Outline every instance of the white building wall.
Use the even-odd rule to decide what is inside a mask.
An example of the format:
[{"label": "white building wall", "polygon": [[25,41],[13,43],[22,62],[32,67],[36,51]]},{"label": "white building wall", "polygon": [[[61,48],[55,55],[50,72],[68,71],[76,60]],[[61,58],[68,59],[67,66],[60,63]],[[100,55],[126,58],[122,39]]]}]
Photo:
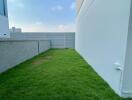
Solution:
[{"label": "white building wall", "polygon": [[1,16],[0,14],[0,38],[9,38],[10,36],[9,32],[8,19],[6,16]]},{"label": "white building wall", "polygon": [[[8,20],[7,7],[7,0],[4,0],[5,6],[4,4],[5,14],[7,15],[1,15],[0,13],[0,38],[9,38],[10,37],[9,28]],[[2,9],[2,8],[1,7],[1,9]]]},{"label": "white building wall", "polygon": [[[131,96],[132,98],[132,60],[131,62],[132,58],[132,6],[131,7],[131,12],[129,13],[131,13],[130,17],[129,26],[128,36],[127,41],[127,48],[126,55],[125,64],[123,76],[123,83],[122,90],[122,94],[124,97],[128,97]],[[132,5],[132,1],[131,4]]]},{"label": "white building wall", "polygon": [[84,1],[79,13],[78,12],[77,22],[76,43],[76,50],[85,58],[88,63],[92,65],[95,70],[103,79],[107,81],[111,87],[115,90],[115,92],[121,96],[122,96],[122,89],[123,83],[122,85],[123,71],[119,69],[124,69],[127,43],[128,28],[129,24],[130,8],[130,4],[131,0],[84,0]]},{"label": "white building wall", "polygon": [[79,12],[84,0],[77,0],[77,12]]}]

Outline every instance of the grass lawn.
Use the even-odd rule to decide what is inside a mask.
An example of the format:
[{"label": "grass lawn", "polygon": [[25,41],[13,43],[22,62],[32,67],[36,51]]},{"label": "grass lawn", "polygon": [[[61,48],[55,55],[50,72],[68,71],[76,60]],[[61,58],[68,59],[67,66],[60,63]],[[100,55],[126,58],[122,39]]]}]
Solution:
[{"label": "grass lawn", "polygon": [[132,99],[123,99],[116,95],[108,85],[101,79],[85,61],[73,50],[71,49],[52,49],[45,53],[41,54],[38,56],[21,64],[10,70],[2,74],[0,74],[0,100],[132,100]]}]

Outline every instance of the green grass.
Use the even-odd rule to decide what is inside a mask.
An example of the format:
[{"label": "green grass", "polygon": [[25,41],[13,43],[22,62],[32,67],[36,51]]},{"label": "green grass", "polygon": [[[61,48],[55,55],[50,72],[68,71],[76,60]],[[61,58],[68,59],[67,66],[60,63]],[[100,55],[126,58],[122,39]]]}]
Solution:
[{"label": "green grass", "polygon": [[6,72],[0,75],[0,100],[132,100],[130,99],[123,99],[116,95],[110,87],[101,79],[85,61],[73,50],[71,49],[53,49],[34,58],[25,62]]}]

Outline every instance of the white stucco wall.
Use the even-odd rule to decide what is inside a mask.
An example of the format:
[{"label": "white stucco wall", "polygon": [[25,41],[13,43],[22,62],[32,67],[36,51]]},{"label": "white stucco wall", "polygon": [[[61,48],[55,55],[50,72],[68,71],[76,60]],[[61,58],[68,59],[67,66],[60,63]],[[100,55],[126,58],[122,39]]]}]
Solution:
[{"label": "white stucco wall", "polygon": [[122,91],[123,81],[122,83],[123,77],[123,71],[119,70],[117,70],[117,67],[121,67],[121,69],[124,69],[125,63],[126,50],[127,44],[128,28],[129,24],[130,8],[130,4],[131,0],[84,0],[83,6],[81,8],[79,14],[78,12],[77,21],[76,44],[76,50],[85,58],[88,63],[92,65],[96,72],[105,80],[106,80],[109,85],[114,89],[116,93],[122,96]]},{"label": "white stucco wall", "polygon": [[77,7],[76,5],[77,9],[78,14],[79,12],[84,0],[76,0],[77,2]]},{"label": "white stucco wall", "polygon": [[[131,96],[132,98],[132,76],[131,78],[132,74],[132,60],[131,62],[132,58],[132,6],[131,5],[131,10],[130,14],[131,12],[129,24],[129,28],[127,40],[127,47],[126,52],[125,65],[123,75],[123,81],[122,90],[122,94],[124,97],[128,97]],[[131,4],[132,5],[132,1]]]},{"label": "white stucco wall", "polygon": [[1,16],[0,14],[0,38],[9,38],[10,36],[8,22],[8,17],[4,16]]},{"label": "white stucco wall", "polygon": [[9,28],[8,18],[7,9],[7,0],[4,0],[5,4],[5,10],[6,16],[4,16],[0,15],[0,38],[9,38],[10,37]]}]

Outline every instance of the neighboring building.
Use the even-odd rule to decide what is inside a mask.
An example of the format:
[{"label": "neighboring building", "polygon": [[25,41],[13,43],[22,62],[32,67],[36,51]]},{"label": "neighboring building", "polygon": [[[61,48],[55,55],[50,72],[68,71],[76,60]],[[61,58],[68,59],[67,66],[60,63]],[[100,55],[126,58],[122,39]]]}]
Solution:
[{"label": "neighboring building", "polygon": [[8,20],[7,7],[7,0],[0,0],[0,38],[9,38],[10,37],[9,30]]},{"label": "neighboring building", "polygon": [[77,22],[76,41],[76,49],[85,59],[88,63],[92,65],[94,69],[103,79],[107,81],[107,82],[113,89],[118,94],[123,97],[132,97],[132,45],[132,5],[131,0],[85,0],[81,2],[80,0],[77,0],[78,8]]},{"label": "neighboring building", "polygon": [[13,28],[9,29],[11,33],[22,33],[22,29],[21,28],[11,27]]}]

